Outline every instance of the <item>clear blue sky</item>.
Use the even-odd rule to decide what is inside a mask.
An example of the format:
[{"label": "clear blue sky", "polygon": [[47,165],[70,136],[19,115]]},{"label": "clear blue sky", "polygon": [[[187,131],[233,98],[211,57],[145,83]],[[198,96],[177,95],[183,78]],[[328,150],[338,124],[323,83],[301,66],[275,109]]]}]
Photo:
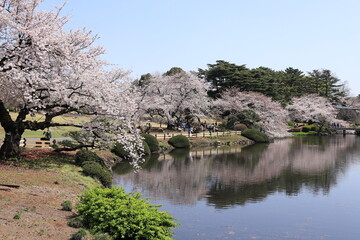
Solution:
[{"label": "clear blue sky", "polygon": [[[218,60],[225,60],[239,65],[245,64],[250,68],[263,66],[282,71],[289,66],[306,72],[316,69],[330,69],[340,80],[348,82],[352,95],[360,95],[360,0],[218,0],[68,0],[63,14],[70,15],[72,20],[68,25],[69,28],[87,28],[100,36],[99,45],[103,45],[107,50],[106,59],[124,69],[132,70],[135,78],[145,73],[164,72],[175,66],[188,70],[196,70]],[[45,0],[44,7],[59,5],[62,1],[52,0]]]}]

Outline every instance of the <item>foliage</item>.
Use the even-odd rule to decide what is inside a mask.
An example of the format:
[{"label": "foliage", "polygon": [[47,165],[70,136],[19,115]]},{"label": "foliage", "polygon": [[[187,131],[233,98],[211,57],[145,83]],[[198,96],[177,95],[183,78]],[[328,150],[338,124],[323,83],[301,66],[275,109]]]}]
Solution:
[{"label": "foliage", "polygon": [[85,163],[84,161],[82,166],[83,170],[83,173],[94,178],[96,178],[101,182],[103,186],[108,187],[110,187],[112,183],[112,176],[109,170],[104,167],[98,163],[97,162],[87,161]]},{"label": "foliage", "polygon": [[141,134],[141,135],[144,139],[144,140],[148,145],[150,149],[151,152],[158,152],[159,150],[160,149],[158,140],[152,135],[148,134]]},{"label": "foliage", "polygon": [[141,142],[143,143],[144,153],[145,156],[151,155],[151,151],[149,146],[147,142],[145,141]]},{"label": "foliage", "polygon": [[253,129],[249,129],[242,132],[242,134],[243,136],[252,140],[258,143],[268,143],[270,142],[270,138],[265,134],[257,130]]},{"label": "foliage", "polygon": [[61,204],[62,208],[62,210],[67,211],[72,211],[73,208],[72,203],[70,200],[65,200],[67,201],[63,201]]},{"label": "foliage", "polygon": [[248,127],[251,127],[260,120],[260,119],[259,115],[252,110],[248,109],[237,112],[229,116],[226,123],[226,127],[229,129],[234,129],[234,125],[238,123],[240,123],[244,124]]},{"label": "foliage", "polygon": [[295,98],[292,99],[292,103],[286,107],[287,112],[288,111],[290,119],[293,121],[302,122],[308,122],[310,121],[318,123],[320,125],[329,125],[332,123],[339,123],[345,125],[343,121],[339,120],[336,118],[338,111],[334,108],[329,100],[324,97],[314,94]]},{"label": "foliage", "polygon": [[287,126],[288,114],[286,110],[282,107],[280,103],[274,101],[270,98],[259,93],[251,92],[244,93],[239,91],[239,89],[231,89],[222,93],[221,98],[214,101],[214,110],[218,115],[222,115],[227,112],[238,112],[246,110],[252,110],[247,113],[255,112],[259,118],[259,120],[256,124],[267,134],[272,137],[285,137],[290,135],[287,131]]},{"label": "foliage", "polygon": [[234,125],[233,129],[236,131],[243,131],[249,128],[244,124],[240,123],[238,123]]},{"label": "foliage", "polygon": [[99,233],[95,235],[93,239],[96,240],[111,240],[113,239],[109,234],[105,233]]},{"label": "foliage", "polygon": [[[98,37],[86,30],[70,30],[65,26],[69,19],[61,14],[63,7],[55,8],[52,12],[41,9],[42,0],[9,0],[1,2],[0,11],[0,90],[0,123],[6,133],[0,152],[0,160],[16,157],[20,154],[19,146],[22,135],[26,129],[34,131],[59,126],[69,126],[78,127],[92,136],[87,139],[93,143],[96,139],[101,138],[102,148],[114,141],[118,141],[125,145],[131,140],[133,146],[141,146],[141,140],[132,123],[137,117],[134,113],[138,107],[136,101],[138,94],[134,91],[134,87],[128,80],[129,72],[113,68],[101,58],[105,51],[101,46],[95,46],[94,44]],[[72,112],[111,119],[114,124],[107,125],[98,122],[76,123],[56,123],[53,118]],[[129,147],[135,167],[140,156],[136,156],[137,147]],[[19,106],[16,118],[11,117],[7,106]],[[40,119],[28,120],[27,117],[41,112],[45,116]]]},{"label": "foliage", "polygon": [[78,166],[82,166],[84,162],[95,162],[100,164],[100,165],[104,166],[104,162],[102,158],[100,157],[95,153],[91,151],[85,149],[81,149],[83,150],[78,151],[75,156],[75,162]]},{"label": "foliage", "polygon": [[16,213],[13,218],[14,219],[18,220],[19,219],[21,218],[21,214],[20,213]]},{"label": "foliage", "polygon": [[209,105],[209,101],[207,94],[208,87],[205,80],[199,78],[192,73],[182,71],[167,75],[157,75],[148,80],[148,84],[144,87],[140,88],[141,98],[139,101],[139,109],[140,113],[150,113],[154,116],[156,114],[166,119],[168,124],[174,124],[176,119],[184,119],[189,116],[203,117],[208,110]]},{"label": "foliage", "polygon": [[261,67],[250,69],[243,65],[239,65],[222,60],[217,60],[215,64],[208,64],[208,69],[198,69],[198,76],[208,81],[212,86],[209,91],[209,96],[215,98],[221,97],[222,93],[233,88],[237,88],[243,92],[255,92],[260,93],[284,104],[288,104],[292,98],[310,94],[318,94],[332,100],[338,101],[340,97],[346,96],[349,93],[343,83],[329,70],[313,70],[306,75],[300,70],[295,68],[289,67],[282,71],[276,71],[266,67]]},{"label": "foliage", "polygon": [[176,135],[168,140],[168,143],[172,146],[176,148],[189,148],[190,146],[190,142],[188,138],[186,136],[182,135]]},{"label": "foliage", "polygon": [[68,221],[68,226],[75,228],[80,228],[84,227],[83,220],[81,216],[77,216],[72,218]]},{"label": "foliage", "polygon": [[151,204],[145,199],[141,199],[141,194],[137,193],[125,193],[124,189],[119,187],[114,187],[110,189],[108,188],[102,189],[98,188],[86,191],[80,198],[80,201],[77,207],[79,213],[83,218],[86,226],[96,232],[108,233],[115,239],[171,239],[170,236],[172,236],[171,228],[177,225],[172,217],[166,212],[158,210],[160,206]]},{"label": "foliage", "polygon": [[91,235],[88,231],[84,229],[80,229],[80,230],[76,232],[71,236],[70,240],[88,240]]}]

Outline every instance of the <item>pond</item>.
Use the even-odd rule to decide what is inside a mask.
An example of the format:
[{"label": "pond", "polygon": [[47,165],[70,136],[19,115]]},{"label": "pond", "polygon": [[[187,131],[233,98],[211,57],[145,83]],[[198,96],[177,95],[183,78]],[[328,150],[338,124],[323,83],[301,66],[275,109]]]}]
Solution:
[{"label": "pond", "polygon": [[174,239],[180,240],[243,239],[307,239],[346,240],[359,239],[360,233],[360,160],[360,137],[349,135],[347,136],[317,137],[305,137],[277,140],[270,144],[257,144],[246,147],[237,146],[220,148],[200,149],[195,151],[177,150],[167,154],[153,156],[145,162],[141,171],[135,174],[127,164],[119,164],[114,169],[114,184],[122,186],[128,191],[140,192],[154,203],[163,205],[162,209],[170,212],[181,225],[174,229]]}]

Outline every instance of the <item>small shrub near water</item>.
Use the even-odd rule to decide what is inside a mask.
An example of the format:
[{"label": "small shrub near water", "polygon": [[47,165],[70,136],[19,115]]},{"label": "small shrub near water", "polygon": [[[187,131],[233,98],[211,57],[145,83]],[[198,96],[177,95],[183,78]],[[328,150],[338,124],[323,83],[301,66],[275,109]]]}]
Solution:
[{"label": "small shrub near water", "polygon": [[80,201],[77,207],[78,213],[83,217],[85,226],[95,232],[107,233],[115,239],[149,239],[168,240],[173,234],[170,229],[177,225],[174,221],[173,217],[167,212],[159,210],[159,205],[150,204],[146,199],[142,199],[140,193],[125,193],[124,189],[119,187],[114,187],[105,189],[97,188],[87,191],[80,197]]},{"label": "small shrub near water", "polygon": [[253,129],[249,129],[242,132],[242,134],[243,136],[248,138],[258,143],[266,143],[270,142],[270,138],[265,134],[257,130]]},{"label": "small shrub near water", "polygon": [[75,156],[75,163],[80,166],[82,166],[84,161],[96,162],[104,166],[104,162],[102,158],[101,158],[95,153],[91,151],[83,149],[83,150],[78,151]]},{"label": "small shrub near water", "polygon": [[233,129],[236,131],[244,131],[248,129],[248,128],[245,124],[239,123],[238,123],[234,125]]},{"label": "small shrub near water", "polygon": [[89,176],[95,178],[99,179],[103,186],[108,187],[110,187],[112,183],[112,176],[109,170],[104,167],[98,163],[97,162],[85,161],[87,162],[83,162],[83,166],[82,166],[84,174]]},{"label": "small shrub near water", "polygon": [[141,134],[141,135],[144,139],[144,140],[147,144],[150,149],[151,152],[158,152],[159,150],[160,149],[158,140],[152,135],[148,134]]},{"label": "small shrub near water", "polygon": [[182,135],[177,135],[173,137],[168,140],[168,143],[172,146],[176,148],[188,148],[190,147],[190,143],[189,140],[186,136]]}]

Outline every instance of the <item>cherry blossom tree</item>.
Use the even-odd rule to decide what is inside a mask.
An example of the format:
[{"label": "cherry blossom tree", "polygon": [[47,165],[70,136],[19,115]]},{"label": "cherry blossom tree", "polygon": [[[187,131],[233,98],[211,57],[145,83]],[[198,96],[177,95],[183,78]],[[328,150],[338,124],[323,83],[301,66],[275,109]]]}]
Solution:
[{"label": "cherry blossom tree", "polygon": [[[0,150],[0,159],[5,159],[19,155],[19,142],[25,129],[35,130],[62,125],[74,125],[72,124],[58,124],[51,121],[54,117],[74,111],[83,114],[95,115],[115,119],[117,123],[116,128],[108,131],[107,137],[111,136],[122,142],[141,142],[131,124],[133,113],[136,109],[137,105],[133,98],[132,84],[123,81],[127,73],[117,69],[106,72],[105,67],[109,65],[98,58],[105,52],[102,47],[93,45],[98,36],[93,36],[90,31],[85,30],[65,31],[64,26],[70,19],[60,16],[62,6],[53,11],[41,11],[37,9],[43,0],[1,0],[0,8],[0,88],[8,93],[0,95],[0,122],[5,131],[5,138]],[[87,124],[86,129],[93,132],[105,132],[106,125],[97,123],[92,125]],[[5,106],[8,104],[15,104],[20,109],[18,114],[14,120]],[[35,113],[45,114],[42,122],[26,120],[27,116]],[[139,145],[128,147],[135,152]],[[125,134],[129,131],[136,135]]]},{"label": "cherry blossom tree", "polygon": [[346,124],[345,122],[335,118],[338,114],[338,110],[334,108],[331,102],[326,98],[320,96],[316,94],[310,94],[312,95],[307,95],[300,97],[293,98],[291,101],[292,103],[286,107],[287,111],[289,112],[289,116],[292,121],[296,121],[305,122],[311,121],[319,123],[323,125],[334,123]]},{"label": "cherry blossom tree", "polygon": [[142,87],[142,95],[139,106],[143,112],[153,112],[167,119],[168,124],[172,124],[177,119],[181,119],[187,116],[201,117],[205,115],[209,106],[209,100],[207,96],[208,84],[202,79],[198,78],[195,74],[187,72],[181,72],[171,75],[161,75],[159,74],[149,79],[146,85]]},{"label": "cherry blossom tree", "polygon": [[253,92],[240,92],[239,89],[229,89],[222,94],[220,98],[214,101],[215,110],[217,114],[221,114],[227,111],[234,112],[250,109],[259,115],[260,121],[257,123],[262,129],[265,133],[272,137],[282,137],[289,136],[287,124],[287,112],[278,102],[274,101],[270,98],[262,94]]}]

